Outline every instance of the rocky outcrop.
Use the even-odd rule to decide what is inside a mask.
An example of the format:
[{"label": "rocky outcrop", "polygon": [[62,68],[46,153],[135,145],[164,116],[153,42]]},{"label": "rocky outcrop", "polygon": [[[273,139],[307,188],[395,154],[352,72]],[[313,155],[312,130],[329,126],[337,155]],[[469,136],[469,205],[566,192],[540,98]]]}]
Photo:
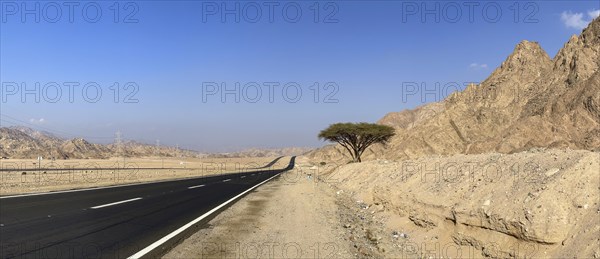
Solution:
[{"label": "rocky outcrop", "polygon": [[384,209],[369,211],[371,218],[383,221],[385,231],[400,230],[408,235],[417,252],[410,255],[387,252],[386,257],[426,257],[420,247],[474,248],[477,252],[467,255],[445,257],[479,257],[506,258],[563,258],[576,256],[584,258],[600,258],[598,214],[600,210],[599,185],[600,153],[600,18],[596,18],[579,36],[572,36],[554,58],[550,59],[537,43],[525,41],[518,44],[511,55],[481,84],[468,86],[464,91],[451,94],[441,102],[424,105],[416,109],[386,115],[379,123],[396,127],[396,134],[387,147],[373,146],[362,160],[373,160],[357,164],[346,164],[347,158],[339,146],[331,145],[309,153],[307,157],[316,168],[318,164],[332,166],[322,178],[333,179],[332,185],[366,207],[382,205]]},{"label": "rocky outcrop", "polygon": [[[496,153],[472,155],[434,156],[412,160],[392,161],[380,160],[345,165],[324,172],[321,178],[338,190],[338,194],[349,194],[351,199],[361,205],[369,217],[383,225],[385,234],[396,230],[409,234],[408,242],[433,248],[437,245],[447,247],[453,243],[460,246],[473,247],[486,257],[505,258],[563,258],[575,255],[585,258],[592,258],[600,254],[599,240],[600,230],[597,215],[600,210],[599,182],[600,162],[600,153],[581,150],[536,149],[509,155]],[[384,257],[405,258],[407,254],[394,254],[390,251]],[[481,256],[475,253],[468,257],[477,258]]]},{"label": "rocky outcrop", "polygon": [[[397,129],[396,134],[387,147],[373,146],[362,159],[371,159],[383,157],[393,159],[410,159],[428,155],[475,154],[497,152],[508,154],[539,147],[566,148],[592,150],[600,150],[600,18],[596,18],[579,36],[573,36],[552,60],[537,42],[522,41],[499,67],[481,84],[468,86],[464,91],[451,94],[444,101],[424,105],[413,110],[390,113],[383,117],[378,123],[393,126]],[[319,159],[337,158],[335,159],[348,160],[333,147],[326,147],[309,154],[312,158]]]}]

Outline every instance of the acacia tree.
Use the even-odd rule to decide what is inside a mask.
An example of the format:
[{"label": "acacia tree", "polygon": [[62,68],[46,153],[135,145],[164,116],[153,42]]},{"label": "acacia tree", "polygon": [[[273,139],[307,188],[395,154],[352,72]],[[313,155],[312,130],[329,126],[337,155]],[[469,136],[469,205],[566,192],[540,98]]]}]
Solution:
[{"label": "acacia tree", "polygon": [[361,162],[361,156],[366,149],[373,144],[377,143],[386,144],[395,134],[394,128],[384,125],[365,123],[336,123],[321,131],[318,136],[321,139],[338,143],[346,149],[350,154],[354,162]]}]

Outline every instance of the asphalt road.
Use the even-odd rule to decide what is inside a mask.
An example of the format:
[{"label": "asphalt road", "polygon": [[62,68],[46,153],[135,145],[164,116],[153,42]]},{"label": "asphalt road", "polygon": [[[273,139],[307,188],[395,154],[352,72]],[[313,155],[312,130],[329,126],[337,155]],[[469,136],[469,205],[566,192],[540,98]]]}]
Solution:
[{"label": "asphalt road", "polygon": [[[208,212],[263,182],[293,168],[296,157],[292,157],[287,168],[280,170],[263,170],[200,178],[90,190],[17,197],[0,197],[0,258],[126,258],[143,250],[160,239],[165,237]],[[154,256],[162,254],[168,247],[192,231],[187,231],[180,234],[154,249],[144,256]],[[193,225],[201,227],[208,219],[214,217],[215,213]]]},{"label": "asphalt road", "polygon": [[[18,172],[41,171],[82,171],[86,170],[97,171],[114,171],[126,169],[132,169],[155,170],[164,170],[183,169],[180,167],[162,167],[158,168],[146,167],[139,167],[134,163],[130,163],[125,168],[121,167],[94,167],[62,168],[55,168],[58,164],[47,163],[49,164],[46,164],[52,167],[32,168],[23,168],[17,167],[13,168],[7,164],[0,168],[0,172],[12,172],[16,171]],[[256,167],[255,169],[269,168],[280,160],[284,156],[280,156],[275,159],[268,164],[264,166],[260,167]],[[4,163],[10,163],[10,160]],[[18,163],[13,164],[18,166]]]}]

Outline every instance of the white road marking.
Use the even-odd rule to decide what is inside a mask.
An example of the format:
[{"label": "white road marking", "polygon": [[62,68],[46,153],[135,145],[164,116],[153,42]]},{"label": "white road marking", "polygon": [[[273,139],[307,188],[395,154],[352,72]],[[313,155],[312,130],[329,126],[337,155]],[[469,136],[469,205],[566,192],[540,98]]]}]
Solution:
[{"label": "white road marking", "polygon": [[225,179],[227,180],[223,180],[223,182],[231,181],[231,179]]},{"label": "white road marking", "polygon": [[188,189],[192,189],[202,187],[206,185],[196,185],[198,186],[194,186],[188,187]]},{"label": "white road marking", "polygon": [[135,183],[119,185],[108,186],[100,187],[96,187],[80,189],[69,190],[61,191],[56,191],[36,193],[21,194],[17,195],[4,196],[0,196],[0,199],[16,198],[23,197],[35,196],[55,194],[67,193],[87,191],[91,191],[98,190],[115,188],[142,185],[151,184],[169,182],[173,182],[191,180],[195,179],[208,178],[205,176],[201,177],[193,177],[180,179],[176,179],[162,180],[149,182]]},{"label": "white road marking", "polygon": [[[115,188],[131,186],[150,184],[168,182],[183,181],[187,180],[205,178],[205,175],[200,177],[192,177],[180,179],[174,179],[154,181],[150,182],[134,183],[129,184],[117,185],[101,187],[96,187],[79,189],[71,190],[59,191],[55,191],[36,193],[31,193],[14,195],[6,196],[0,196],[0,199],[16,198],[21,197],[37,196],[44,195],[56,194],[67,193],[97,190]],[[254,174],[251,175],[254,176]]]},{"label": "white road marking", "polygon": [[22,197],[35,196],[55,194],[67,193],[87,191],[91,191],[98,190],[115,188],[131,186],[143,185],[150,184],[170,182],[183,181],[197,179],[205,178],[205,176],[200,177],[194,177],[181,179],[177,179],[163,180],[149,182],[135,183],[119,185],[101,187],[97,187],[80,189],[60,191],[56,191],[37,193],[22,194],[18,195],[4,196],[0,196],[0,199],[15,198]]},{"label": "white road marking", "polygon": [[106,207],[120,204],[125,203],[142,199],[141,197],[137,197],[139,198],[135,198],[121,201],[97,206],[91,207],[91,209],[97,209]]},{"label": "white road marking", "polygon": [[247,176],[241,176],[241,178],[245,178]]},{"label": "white road marking", "polygon": [[278,173],[272,177],[254,186],[232,198],[223,203],[190,222],[160,239],[156,241],[147,247],[127,258],[131,259],[135,259],[140,258],[147,254],[153,250],[166,242],[170,239],[176,236],[184,231],[220,209],[230,203],[234,201],[245,194],[253,190],[263,184],[269,181],[275,177],[279,175]]}]

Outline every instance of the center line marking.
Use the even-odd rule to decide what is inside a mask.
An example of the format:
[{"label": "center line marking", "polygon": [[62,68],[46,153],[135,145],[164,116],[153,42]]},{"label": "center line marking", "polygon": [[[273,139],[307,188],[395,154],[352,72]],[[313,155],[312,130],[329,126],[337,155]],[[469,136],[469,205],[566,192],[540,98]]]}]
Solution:
[{"label": "center line marking", "polygon": [[225,179],[227,180],[223,180],[223,182],[231,181],[231,179]]},{"label": "center line marking", "polygon": [[245,194],[255,189],[265,183],[276,177],[279,173],[270,178],[252,187],[230,199],[219,205],[197,218],[186,224],[174,231],[151,244],[133,255],[128,257],[128,259],[137,259],[142,257],[163,244],[172,238],[178,235],[187,229],[196,224],[205,218],[209,216],[225,206],[239,198]]},{"label": "center line marking", "polygon": [[128,199],[130,200],[125,200],[117,202],[107,204],[91,207],[91,209],[97,209],[106,207],[120,204],[125,203],[142,199],[141,197],[137,197],[139,198]]},{"label": "center line marking", "polygon": [[198,186],[194,186],[188,187],[188,189],[192,189],[202,187],[206,185],[196,185]]}]

